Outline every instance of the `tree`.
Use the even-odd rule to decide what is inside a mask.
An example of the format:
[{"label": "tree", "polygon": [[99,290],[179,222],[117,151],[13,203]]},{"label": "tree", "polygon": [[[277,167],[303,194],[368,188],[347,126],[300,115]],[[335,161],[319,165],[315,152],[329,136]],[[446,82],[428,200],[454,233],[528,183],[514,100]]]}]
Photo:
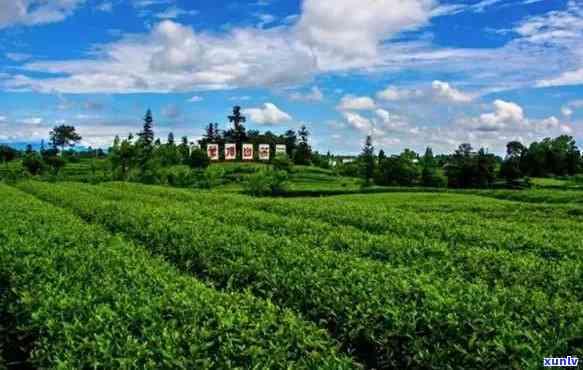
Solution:
[{"label": "tree", "polygon": [[81,141],[82,137],[77,133],[74,126],[61,125],[55,127],[51,130],[49,134],[51,142],[53,148],[61,148],[61,155],[66,147],[72,147]]},{"label": "tree", "polygon": [[459,188],[482,187],[490,187],[496,179],[495,172],[497,160],[493,154],[488,154],[484,149],[480,149],[476,154],[470,144],[461,144],[444,167],[449,186]]},{"label": "tree", "polygon": [[422,158],[422,163],[425,169],[426,168],[436,167],[438,165],[437,164],[431,147],[427,147],[424,155]]},{"label": "tree", "polygon": [[18,153],[16,150],[6,145],[0,145],[0,160],[2,163],[6,163],[11,161],[15,159],[17,157]]},{"label": "tree", "polygon": [[507,144],[507,155],[508,157],[519,158],[524,154],[527,149],[523,144],[517,141],[512,141],[508,143]]},{"label": "tree", "polygon": [[190,148],[188,140],[188,137],[184,136],[183,135],[181,142],[181,143],[178,147],[178,151],[180,155],[181,159],[181,162],[185,164],[187,163],[190,157]]},{"label": "tree", "polygon": [[128,138],[120,142],[119,137],[117,137],[111,150],[110,159],[114,171],[116,172],[115,177],[122,180],[127,180],[130,170],[134,165],[137,160],[137,149],[133,142],[133,136],[130,134]]},{"label": "tree", "polygon": [[375,166],[374,153],[374,147],[372,143],[372,136],[368,135],[366,138],[364,148],[363,146],[362,152],[360,156],[361,166],[361,174],[363,177],[367,186],[369,185],[374,173]]},{"label": "tree", "polygon": [[143,130],[138,135],[139,138],[136,144],[136,154],[138,158],[139,167],[142,177],[144,177],[148,171],[149,167],[151,167],[151,161],[153,157],[155,147],[153,145],[159,146],[159,141],[155,142],[153,127],[154,120],[150,109],[148,109],[144,118]]},{"label": "tree", "polygon": [[297,134],[299,138],[299,143],[296,150],[294,154],[294,160],[295,164],[300,165],[309,165],[311,158],[311,149],[309,145],[309,138],[310,134],[308,130],[305,125],[302,125],[300,129]]},{"label": "tree", "polygon": [[290,158],[292,158],[296,149],[298,139],[295,131],[293,130],[287,130],[284,135],[284,142],[286,146],[287,153]]},{"label": "tree", "polygon": [[140,138],[140,143],[142,147],[148,150],[151,150],[154,142],[154,137],[153,124],[154,120],[150,109],[148,109],[144,118],[144,123],[142,132],[138,133],[138,137]]},{"label": "tree", "polygon": [[443,187],[447,185],[447,179],[442,175],[438,172],[437,163],[433,154],[432,148],[427,147],[424,155],[421,161],[423,167],[421,177],[421,182],[423,186],[432,187]]},{"label": "tree", "polygon": [[384,150],[381,149],[379,152],[378,157],[378,163],[380,164],[382,161],[386,159],[386,155],[384,151]]},{"label": "tree", "polygon": [[418,179],[420,175],[420,171],[418,165],[410,159],[408,155],[402,156],[393,156],[382,161],[379,166],[379,170],[375,179],[377,184],[382,185],[394,185],[409,186],[414,184]]},{"label": "tree", "polygon": [[241,107],[235,106],[233,109],[233,114],[228,117],[230,123],[233,123],[234,127],[232,134],[232,138],[233,138],[237,146],[237,158],[240,159],[242,158],[242,144],[246,138],[246,128],[241,124],[246,122],[246,118],[241,114]]},{"label": "tree", "polygon": [[210,164],[210,160],[207,154],[204,150],[198,148],[193,150],[192,151],[189,158],[188,165],[192,168],[201,169],[203,169],[207,168]]},{"label": "tree", "polygon": [[24,157],[22,163],[23,167],[33,176],[39,175],[42,171],[44,166],[42,159],[38,153],[34,152],[31,145],[29,144],[26,149]]},{"label": "tree", "polygon": [[511,183],[523,177],[524,175],[521,169],[521,163],[524,157],[527,153],[527,148],[521,143],[517,141],[512,141],[506,144],[506,157],[500,168],[500,176],[506,179],[507,183]]},{"label": "tree", "polygon": [[175,140],[174,135],[171,131],[168,135],[167,144],[170,146],[175,146]]}]

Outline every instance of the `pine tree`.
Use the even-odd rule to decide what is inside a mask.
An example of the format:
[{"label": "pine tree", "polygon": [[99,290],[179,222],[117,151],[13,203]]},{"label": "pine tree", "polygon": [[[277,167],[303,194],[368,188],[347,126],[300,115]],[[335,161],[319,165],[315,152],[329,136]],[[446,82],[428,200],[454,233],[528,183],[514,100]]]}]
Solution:
[{"label": "pine tree", "polygon": [[361,171],[366,183],[366,185],[370,185],[370,182],[374,174],[375,163],[374,158],[374,147],[372,143],[372,136],[368,135],[366,138],[365,144],[362,150],[361,156],[362,166]]},{"label": "pine tree", "polygon": [[144,118],[144,122],[143,131],[138,134],[139,138],[140,138],[141,144],[146,150],[151,150],[154,142],[153,119],[152,114],[150,109],[148,109]]},{"label": "pine tree", "polygon": [[228,117],[229,121],[234,124],[233,133],[233,137],[237,146],[237,158],[240,159],[242,158],[242,143],[247,139],[246,131],[245,127],[241,124],[246,122],[246,118],[241,113],[241,107],[235,106],[233,109],[233,114]]},{"label": "pine tree", "polygon": [[187,163],[190,157],[190,148],[187,136],[183,136],[181,142],[181,143],[178,148],[179,154],[180,152],[181,161],[184,165],[185,164]]},{"label": "pine tree", "polygon": [[381,149],[379,152],[378,157],[378,163],[381,164],[383,160],[387,159],[386,158],[386,155],[384,151],[384,150]]},{"label": "pine tree", "polygon": [[168,145],[173,146],[175,145],[175,140],[174,135],[171,131],[168,135],[168,137],[167,141]]},{"label": "pine tree", "polygon": [[309,145],[309,137],[310,133],[304,124],[298,132],[297,135],[299,138],[299,144],[297,145],[297,149],[294,156],[294,160],[295,164],[302,165],[309,165],[311,158],[311,149]]},{"label": "pine tree", "polygon": [[148,163],[153,156],[154,148],[153,143],[154,145],[153,117],[150,109],[148,109],[144,118],[144,122],[143,131],[138,134],[139,139],[138,143],[139,151],[139,163],[142,174],[145,172]]}]

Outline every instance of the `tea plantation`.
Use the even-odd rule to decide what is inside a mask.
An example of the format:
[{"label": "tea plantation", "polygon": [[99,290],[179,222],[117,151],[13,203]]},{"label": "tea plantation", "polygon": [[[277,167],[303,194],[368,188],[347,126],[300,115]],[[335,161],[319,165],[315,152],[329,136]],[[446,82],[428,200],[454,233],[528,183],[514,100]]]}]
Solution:
[{"label": "tea plantation", "polygon": [[253,198],[237,194],[121,183],[87,184],[28,182],[0,186],[0,368],[118,369],[141,368],[227,369],[231,368],[334,369],[357,368],[382,369],[540,369],[545,357],[583,356],[583,207],[578,191],[544,190],[543,196],[535,191],[403,192],[347,195],[323,198]]}]

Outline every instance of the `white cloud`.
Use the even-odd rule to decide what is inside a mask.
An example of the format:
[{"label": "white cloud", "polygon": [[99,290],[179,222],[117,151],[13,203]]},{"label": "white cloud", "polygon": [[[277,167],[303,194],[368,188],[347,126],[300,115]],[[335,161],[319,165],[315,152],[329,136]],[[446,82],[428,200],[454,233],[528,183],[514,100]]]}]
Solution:
[{"label": "white cloud", "polygon": [[432,86],[433,92],[435,97],[448,101],[459,103],[467,103],[472,101],[473,97],[458,90],[452,87],[449,83],[436,80],[437,81],[433,81]]},{"label": "white cloud", "polygon": [[357,113],[351,112],[342,112],[343,116],[348,126],[364,133],[368,133],[373,128],[371,119],[366,118],[361,115]]},{"label": "white cloud", "polygon": [[302,5],[302,14],[298,23],[297,29],[300,39],[311,47],[317,55],[320,67],[327,69],[336,67],[343,68],[347,66],[370,65],[371,60],[379,57],[379,43],[405,30],[416,29],[426,24],[429,20],[431,11],[438,4],[433,0],[401,0],[397,2],[393,0],[305,0]]},{"label": "white cloud", "polygon": [[372,98],[364,96],[359,97],[352,95],[345,95],[341,100],[337,108],[338,109],[343,111],[352,110],[372,110],[376,108],[376,103]]},{"label": "white cloud", "polygon": [[169,4],[173,1],[171,0],[132,0],[132,5],[136,8],[140,9],[141,8],[145,8],[156,5],[164,5]]},{"label": "white cloud", "polygon": [[9,53],[5,53],[5,57],[12,61],[17,62],[22,62],[28,60],[32,58],[32,55],[23,53],[19,53],[7,52]]},{"label": "white cloud", "polygon": [[295,101],[316,102],[320,102],[324,100],[324,96],[322,92],[317,86],[313,86],[310,91],[309,93],[303,94],[299,92],[294,92],[289,95],[290,100]]},{"label": "white cloud", "polygon": [[552,46],[564,55],[562,62],[566,69],[556,76],[549,78],[538,79],[537,86],[541,87],[571,85],[583,84],[583,50],[577,46],[583,44],[583,3],[573,0],[569,0],[565,9],[552,11],[545,14],[528,18],[512,30],[530,43],[546,47]]},{"label": "white cloud", "polygon": [[569,102],[561,108],[561,112],[564,116],[569,118],[570,117],[574,114],[575,110],[577,110],[581,108],[583,108],[583,100],[574,100],[576,101],[571,101]]},{"label": "white cloud", "polygon": [[170,21],[163,21],[148,35],[128,36],[117,42],[102,46],[97,59],[29,63],[24,66],[25,70],[58,74],[53,78],[35,79],[20,74],[5,82],[5,88],[12,90],[32,90],[41,92],[94,93],[175,92],[243,87],[290,85],[304,82],[312,78],[315,72],[315,63],[308,50],[280,30],[269,31],[253,29],[236,29],[225,35],[197,34],[189,27]]},{"label": "white cloud", "polygon": [[243,114],[248,115],[252,121],[258,124],[264,125],[273,124],[278,124],[291,121],[292,117],[287,113],[281,110],[275,105],[272,103],[266,103],[260,108],[252,108],[242,110]]},{"label": "white cloud", "polygon": [[377,97],[379,100],[390,101],[396,101],[410,99],[419,97],[423,96],[423,91],[416,89],[409,89],[399,88],[392,86],[390,86],[383,90],[377,93]]},{"label": "white cloud", "polygon": [[0,116],[0,122],[4,122],[7,121],[7,117],[5,116]]},{"label": "white cloud", "polygon": [[394,86],[390,86],[383,90],[377,93],[377,99],[385,101],[396,101],[426,98],[442,102],[463,103],[470,103],[475,97],[456,89],[446,82],[434,80],[429,88],[419,89],[398,88]]},{"label": "white cloud", "polygon": [[522,107],[512,102],[508,102],[501,100],[495,100],[493,104],[494,112],[482,114],[479,119],[480,124],[476,129],[483,131],[494,131],[502,129],[512,124],[521,124],[524,120],[524,113]]},{"label": "white cloud", "polygon": [[[443,48],[433,45],[430,39],[420,37],[411,41],[395,41],[394,37],[405,31],[423,27],[438,8],[438,0],[400,0],[395,7],[396,0],[304,0],[302,13],[291,21],[269,29],[234,28],[225,33],[196,32],[190,27],[167,20],[157,25],[147,34],[127,35],[117,42],[101,45],[84,59],[28,63],[22,73],[0,81],[0,88],[16,91],[26,91],[83,93],[189,92],[199,90],[255,87],[278,88],[302,85],[313,80],[314,76],[331,72],[396,73],[405,70],[421,69],[427,72],[453,73],[465,76],[464,85],[480,86],[480,93],[534,86],[538,80],[538,86],[579,83],[583,69],[583,50],[573,46],[583,43],[580,30],[581,6],[572,0],[565,10],[527,19],[515,27],[517,38],[498,48],[480,49]],[[162,0],[135,0],[131,3],[138,9],[164,4],[171,6],[173,2]],[[467,101],[468,95],[450,86],[453,91],[441,91],[456,102]],[[487,0],[473,5],[477,11],[495,3]],[[390,100],[401,99],[396,91],[388,90],[385,95]],[[30,72],[55,74],[48,78],[31,77]],[[549,27],[554,30],[553,37],[543,36]],[[79,3],[84,0],[58,0],[63,3]],[[565,21],[563,27],[557,19]]]},{"label": "white cloud", "polygon": [[229,98],[229,101],[246,101],[251,99],[251,97],[249,96],[234,96]]},{"label": "white cloud", "polygon": [[188,98],[188,102],[194,103],[198,102],[202,102],[204,99],[204,98],[194,95],[196,96],[192,96],[189,100]]},{"label": "white cloud", "polygon": [[99,3],[96,7],[97,10],[105,12],[111,12],[113,9],[113,3],[110,1],[105,1],[100,4]]},{"label": "white cloud", "polygon": [[537,82],[537,86],[542,87],[562,86],[575,85],[579,85],[583,84],[583,68],[577,70],[564,72],[559,76],[555,78],[545,79],[541,80]]},{"label": "white cloud", "polygon": [[0,29],[17,25],[36,25],[59,22],[72,14],[79,5],[83,4],[86,0],[53,0],[49,1],[41,0],[5,0],[0,2]]},{"label": "white cloud", "polygon": [[175,19],[184,16],[193,16],[198,14],[199,12],[196,10],[189,10],[189,11],[179,8],[175,6],[171,6],[164,11],[156,14],[155,17],[161,19]]},{"label": "white cloud", "polygon": [[162,108],[161,115],[166,118],[171,119],[175,119],[181,116],[182,113],[179,107],[175,104],[170,104]]},{"label": "white cloud", "polygon": [[561,108],[561,112],[563,116],[568,117],[572,116],[573,112],[573,111],[570,107],[566,106],[565,106]]},{"label": "white cloud", "polygon": [[39,125],[43,122],[43,118],[37,117],[29,117],[31,118],[26,118],[22,120],[22,123],[30,125]]}]

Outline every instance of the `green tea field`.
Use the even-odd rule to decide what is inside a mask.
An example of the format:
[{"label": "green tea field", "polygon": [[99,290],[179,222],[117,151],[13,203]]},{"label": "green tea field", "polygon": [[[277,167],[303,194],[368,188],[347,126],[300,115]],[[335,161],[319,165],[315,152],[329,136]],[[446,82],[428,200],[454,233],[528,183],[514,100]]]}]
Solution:
[{"label": "green tea field", "polygon": [[541,368],[543,358],[562,355],[583,356],[583,210],[578,191],[544,190],[545,198],[535,197],[536,191],[515,192],[483,191],[472,192],[359,194],[322,198],[251,198],[244,195],[123,183],[84,184],[28,182],[0,186],[0,339],[0,368],[283,368],[287,369],[400,368],[471,369],[513,368],[522,369]]}]

